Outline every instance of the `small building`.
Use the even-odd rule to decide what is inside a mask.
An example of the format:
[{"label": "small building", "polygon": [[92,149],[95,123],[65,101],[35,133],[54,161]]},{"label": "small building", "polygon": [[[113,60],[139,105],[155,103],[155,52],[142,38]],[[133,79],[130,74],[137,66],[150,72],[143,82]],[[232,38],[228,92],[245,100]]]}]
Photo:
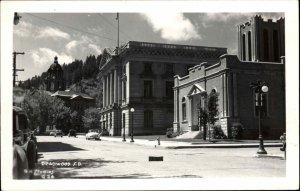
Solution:
[{"label": "small building", "polygon": [[[173,119],[173,104],[174,94],[173,90],[175,74],[184,75],[188,75],[188,69],[204,61],[209,65],[218,61],[220,56],[227,53],[227,48],[222,48],[169,44],[129,41],[126,45],[114,51],[108,48],[104,49],[100,66],[100,74],[102,82],[103,104],[101,112],[101,127],[108,130],[111,135],[121,135],[125,131],[126,136],[131,133],[131,127],[133,127],[133,135],[157,134],[161,134],[165,133],[166,129],[172,127]],[[134,113],[129,112],[131,108],[134,108]]]},{"label": "small building", "polygon": [[259,79],[266,82],[269,88],[268,93],[264,94],[264,103],[262,109],[262,126],[264,137],[269,138],[279,138],[285,130],[285,95],[284,60],[282,63],[268,62],[258,62],[240,61],[236,55],[222,55],[219,62],[217,62],[213,65],[207,65],[205,62],[190,69],[188,75],[181,77],[178,75],[174,76],[175,80],[174,92],[175,96],[174,103],[174,121],[173,125],[174,131],[204,131],[204,127],[200,125],[200,108],[207,108],[207,96],[213,91],[219,93],[218,102],[219,114],[217,124],[221,125],[223,131],[230,139],[232,127],[240,124],[244,129],[243,138],[254,139],[258,137],[258,113],[255,104],[255,91],[250,87],[250,83]]},{"label": "small building", "polygon": [[262,115],[262,129],[264,137],[278,139],[285,130],[285,78],[284,19],[281,18],[275,22],[271,20],[264,21],[261,17],[256,15],[250,21],[238,26],[238,57],[234,55],[225,55],[221,56],[219,61],[212,64],[204,62],[190,69],[187,76],[176,75],[174,85],[174,131],[202,131],[205,129],[200,125],[201,121],[200,108],[207,107],[207,96],[212,92],[217,92],[219,95],[218,103],[219,109],[219,114],[217,124],[221,125],[223,132],[230,138],[232,135],[232,127],[239,125],[244,128],[244,138],[250,139],[258,137],[258,109],[255,104],[255,91],[250,87],[250,83],[259,80],[266,82],[270,90],[262,95],[263,106],[261,110]]}]

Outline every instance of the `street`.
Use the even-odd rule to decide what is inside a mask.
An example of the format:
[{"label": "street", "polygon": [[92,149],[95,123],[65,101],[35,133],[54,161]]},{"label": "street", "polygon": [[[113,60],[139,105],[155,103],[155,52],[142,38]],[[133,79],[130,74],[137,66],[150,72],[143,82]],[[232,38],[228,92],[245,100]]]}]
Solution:
[{"label": "street", "polygon": [[[70,137],[37,136],[39,151],[39,158],[38,167],[35,171],[35,179],[48,178],[56,179],[67,178],[99,179],[120,178],[201,178],[228,177],[285,177],[286,161],[279,157],[283,154],[278,147],[266,147],[267,153],[274,156],[261,158],[253,157],[258,148],[204,148],[182,149],[169,149],[160,147],[137,145],[134,143],[130,143],[128,138],[126,143],[119,142],[87,140],[83,137],[74,138]],[[149,161],[149,156],[163,156],[163,161]]]}]

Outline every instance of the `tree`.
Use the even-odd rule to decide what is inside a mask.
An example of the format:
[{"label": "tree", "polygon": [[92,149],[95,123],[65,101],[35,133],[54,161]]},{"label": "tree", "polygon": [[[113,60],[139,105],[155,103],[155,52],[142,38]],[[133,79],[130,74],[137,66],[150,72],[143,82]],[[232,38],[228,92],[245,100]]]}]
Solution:
[{"label": "tree", "polygon": [[100,128],[100,111],[96,108],[89,108],[84,111],[83,120],[84,127],[87,129],[91,129]]},{"label": "tree", "polygon": [[47,126],[52,126],[52,128],[55,124],[57,128],[69,127],[71,118],[71,113],[70,108],[66,107],[63,101],[58,98],[50,96],[42,91],[36,91],[30,92],[25,96],[22,106],[28,117],[31,123],[33,129],[39,127],[41,133],[45,132]]},{"label": "tree", "polygon": [[[206,140],[207,125],[210,129],[210,126],[214,125],[217,120],[218,120],[217,116],[219,115],[218,103],[218,99],[219,93],[212,91],[207,97],[207,106],[204,106],[204,108],[200,107],[199,110],[200,125],[204,127],[203,132],[203,139]],[[209,131],[210,134],[210,130]]]}]

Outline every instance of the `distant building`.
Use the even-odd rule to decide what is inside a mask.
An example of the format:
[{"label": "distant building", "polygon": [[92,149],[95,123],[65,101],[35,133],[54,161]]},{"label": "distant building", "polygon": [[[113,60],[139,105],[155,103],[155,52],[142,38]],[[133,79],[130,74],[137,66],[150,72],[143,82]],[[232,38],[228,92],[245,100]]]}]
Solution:
[{"label": "distant building", "polygon": [[45,81],[46,91],[56,92],[57,91],[61,91],[65,90],[65,81],[63,75],[63,71],[61,66],[58,62],[58,59],[55,55],[54,62],[49,68],[47,72],[47,75]]},{"label": "distant building", "polygon": [[[100,72],[103,88],[103,107],[101,111],[101,128],[106,129],[113,135],[122,135],[125,128],[125,135],[130,135],[132,124],[133,126],[134,134],[158,134],[165,133],[166,128],[172,127],[173,119],[173,107],[174,91],[173,93],[174,80],[173,76],[176,74],[181,75],[188,75],[188,69],[204,61],[209,65],[218,61],[220,56],[227,53],[227,48],[222,48],[166,44],[130,41],[127,45],[122,47],[115,52],[108,48],[104,49],[100,66]],[[134,108],[133,121],[131,119],[130,108]]]},{"label": "distant building", "polygon": [[260,79],[266,82],[269,88],[268,92],[262,95],[263,104],[262,111],[262,129],[264,137],[278,139],[281,134],[285,131],[285,70],[284,47],[284,18],[274,23],[270,20],[264,22],[260,16],[255,16],[247,23],[239,26],[238,30],[239,44],[238,49],[240,60],[234,55],[224,55],[220,57],[220,60],[212,65],[204,62],[194,67],[189,69],[189,74],[185,76],[176,75],[174,87],[174,131],[204,131],[200,124],[201,117],[199,112],[201,108],[207,107],[207,96],[213,91],[219,93],[219,98],[218,102],[219,108],[219,114],[217,124],[221,125],[223,132],[230,138],[232,135],[232,127],[240,125],[245,128],[243,138],[250,139],[258,137],[258,109],[255,104],[255,91],[250,87],[250,83]]}]

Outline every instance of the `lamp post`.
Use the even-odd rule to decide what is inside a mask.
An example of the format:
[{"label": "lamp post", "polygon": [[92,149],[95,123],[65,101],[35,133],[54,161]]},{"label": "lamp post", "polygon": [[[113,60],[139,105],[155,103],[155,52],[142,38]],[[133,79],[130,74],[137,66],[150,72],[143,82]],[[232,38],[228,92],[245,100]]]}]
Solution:
[{"label": "lamp post", "polygon": [[133,118],[134,108],[132,108],[130,109],[131,115],[131,122],[132,120],[131,127],[131,141],[129,142],[134,142],[133,137]]},{"label": "lamp post", "polygon": [[254,90],[255,88],[255,105],[258,109],[258,118],[259,136],[259,148],[257,152],[257,154],[267,154],[266,150],[264,148],[263,138],[261,128],[261,109],[263,105],[263,93],[269,92],[268,91],[268,86],[266,86],[266,83],[261,81],[262,80],[257,80],[256,82],[252,82],[250,85]]}]

